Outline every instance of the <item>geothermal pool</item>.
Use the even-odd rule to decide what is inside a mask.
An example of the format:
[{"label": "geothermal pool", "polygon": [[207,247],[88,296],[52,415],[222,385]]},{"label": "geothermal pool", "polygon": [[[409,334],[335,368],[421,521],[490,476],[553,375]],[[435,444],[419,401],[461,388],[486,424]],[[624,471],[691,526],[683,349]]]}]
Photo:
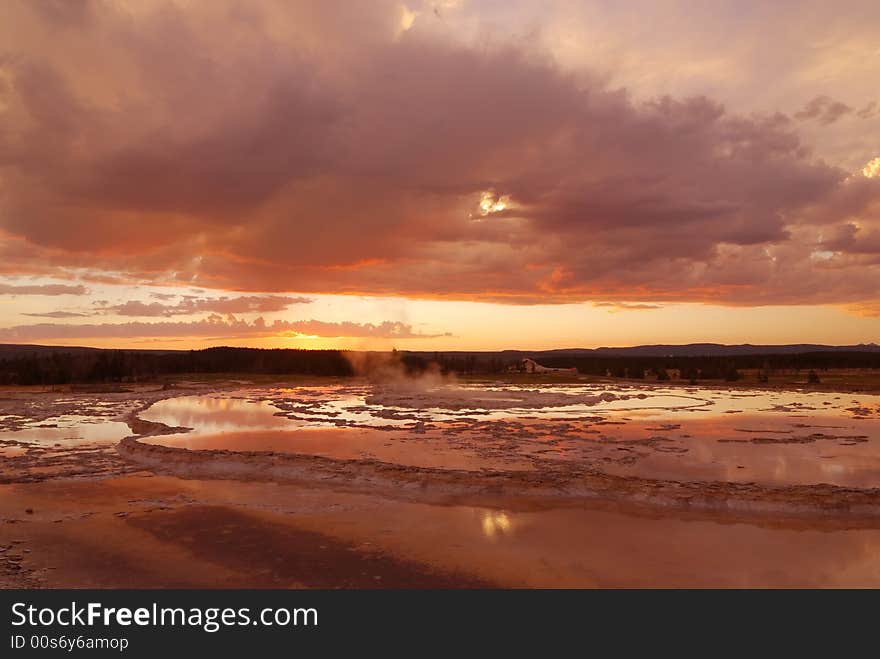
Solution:
[{"label": "geothermal pool", "polygon": [[[287,569],[315,549],[286,541],[303,531],[344,540],[360,552],[384,552],[452,573],[472,574],[505,586],[877,586],[880,582],[880,396],[870,394],[696,387],[415,383],[378,385],[349,381],[329,386],[259,387],[245,382],[183,382],[170,389],[148,385],[122,393],[8,392],[0,400],[0,514],[6,518],[0,552],[17,560],[0,564],[0,583],[21,584],[22,565],[41,585],[87,587],[156,585],[199,587],[235,577],[234,586],[310,584],[308,579]],[[130,565],[154,565],[150,572],[131,571]],[[340,566],[328,563],[329,579]]]},{"label": "geothermal pool", "polygon": [[147,437],[140,441],[175,448],[312,455],[345,460],[372,460],[405,466],[474,471],[497,470],[531,473],[586,468],[624,477],[762,484],[772,486],[824,484],[863,489],[880,487],[880,396],[829,392],[587,385],[531,386],[440,385],[419,387],[363,385],[274,389],[253,389],[164,399],[142,412],[139,418],[173,427],[188,427],[189,432]]},{"label": "geothermal pool", "polygon": [[[129,432],[126,423],[119,421],[113,421],[82,415],[62,415],[42,421],[28,421],[21,418],[21,424],[10,430],[0,430],[0,456],[22,455],[30,451],[43,451],[51,449],[70,448],[100,447],[116,443]],[[17,421],[15,417],[10,415],[0,417],[0,421]]]}]

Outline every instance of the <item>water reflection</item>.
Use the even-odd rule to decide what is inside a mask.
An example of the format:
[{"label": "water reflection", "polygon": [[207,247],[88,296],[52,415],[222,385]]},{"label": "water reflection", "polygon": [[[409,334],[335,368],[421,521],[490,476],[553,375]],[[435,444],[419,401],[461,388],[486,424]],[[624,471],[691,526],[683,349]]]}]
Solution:
[{"label": "water reflection", "polygon": [[880,396],[814,392],[645,387],[551,386],[470,386],[412,390],[350,386],[238,391],[233,394],[181,397],[161,401],[142,414],[145,419],[194,429],[192,433],[149,439],[154,442],[194,449],[218,448],[243,451],[291,451],[345,458],[369,458],[409,465],[467,469],[546,469],[548,464],[574,468],[585,465],[613,473],[651,478],[756,482],[768,484],[826,483],[858,487],[880,487]]},{"label": "water reflection", "polygon": [[499,535],[506,535],[512,532],[512,524],[510,516],[506,512],[490,511],[485,511],[482,516],[481,525],[483,535],[489,538],[493,538]]},{"label": "water reflection", "polygon": [[596,587],[763,587],[880,587],[880,528],[844,528],[830,520],[759,520],[732,523],[726,515],[716,519],[709,513],[675,515],[670,511],[622,511],[589,506],[517,509],[513,503],[502,510],[482,506],[432,505],[291,484],[186,480],[184,484],[194,498],[216,504],[252,507],[261,513],[272,512],[293,523],[350,539],[354,544],[373,543],[392,554],[409,557],[443,569],[479,575],[505,587],[581,588]]},{"label": "water reflection", "polygon": [[63,415],[36,422],[24,422],[19,430],[0,430],[0,455],[12,456],[24,454],[29,447],[50,448],[73,448],[114,444],[130,433],[127,424],[98,417],[75,415]]}]

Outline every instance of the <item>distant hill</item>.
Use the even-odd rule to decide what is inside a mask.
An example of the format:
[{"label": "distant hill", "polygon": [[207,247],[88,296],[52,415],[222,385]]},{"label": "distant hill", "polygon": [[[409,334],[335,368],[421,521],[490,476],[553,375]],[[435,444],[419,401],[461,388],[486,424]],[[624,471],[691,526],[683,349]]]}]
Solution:
[{"label": "distant hill", "polygon": [[791,354],[822,352],[880,352],[880,346],[874,343],[840,346],[817,344],[800,344],[760,345],[746,344],[730,345],[710,343],[695,343],[680,345],[645,345],[629,347],[602,347],[594,349],[564,349],[543,351],[543,354],[556,355],[631,356],[650,356],[667,357],[686,356],[730,356],[753,355]]},{"label": "distant hill", "polygon": [[[570,348],[543,350],[517,350],[511,349],[499,351],[439,351],[444,354],[457,356],[474,355],[487,357],[495,355],[507,359],[553,357],[713,357],[761,355],[787,355],[826,352],[843,352],[880,353],[880,345],[874,343],[839,346],[819,344],[801,344],[761,345],[745,344],[729,345],[712,343],[676,344],[661,344],[624,347]],[[411,354],[430,356],[435,351],[405,351]]]},{"label": "distant hill", "polygon": [[42,355],[57,353],[64,353],[91,352],[96,351],[99,349],[85,347],[73,346],[48,346],[24,344],[0,344],[0,359],[5,358],[15,358],[20,356],[33,354]]},{"label": "distant hill", "polygon": [[[79,346],[49,346],[30,344],[6,344],[0,343],[0,359],[12,359],[24,356],[29,356],[33,355],[42,356],[54,354],[79,354],[108,352],[108,350],[98,348]],[[125,349],[126,352],[141,353],[151,353],[162,354],[179,351],[161,350],[137,349]]]},{"label": "distant hill", "polygon": [[[438,351],[448,355],[459,355],[496,356],[513,359],[525,357],[592,357],[690,357],[766,355],[786,355],[821,352],[880,352],[880,345],[875,343],[839,346],[819,344],[785,344],[773,345],[694,343],[690,344],[659,344],[624,347],[570,348],[530,351],[526,350],[480,351]],[[0,359],[32,355],[85,353],[90,352],[108,352],[104,349],[76,346],[51,346],[20,344],[0,344]],[[137,349],[123,349],[130,353],[170,354],[190,351]],[[405,353],[429,356],[439,352],[430,350],[414,351],[403,350]]]}]

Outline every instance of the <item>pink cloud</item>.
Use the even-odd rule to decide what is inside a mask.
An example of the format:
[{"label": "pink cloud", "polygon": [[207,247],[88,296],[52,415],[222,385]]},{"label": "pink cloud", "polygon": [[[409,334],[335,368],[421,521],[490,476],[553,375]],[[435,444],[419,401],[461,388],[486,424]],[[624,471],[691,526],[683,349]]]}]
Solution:
[{"label": "pink cloud", "polygon": [[81,285],[50,284],[30,285],[20,285],[4,284],[0,283],[0,295],[31,295],[48,296],[75,295],[79,296],[84,295],[88,292],[85,286]]},{"label": "pink cloud", "polygon": [[315,320],[285,321],[277,320],[268,324],[262,317],[250,322],[232,317],[213,315],[203,320],[187,322],[174,322],[170,321],[86,324],[68,324],[46,323],[18,326],[0,329],[0,341],[18,343],[51,340],[113,338],[196,337],[226,338],[279,336],[285,334],[333,338],[372,338],[405,339],[434,338],[449,334],[426,334],[417,332],[408,324],[392,321],[385,321],[380,323],[328,322]]},{"label": "pink cloud", "polygon": [[294,305],[312,303],[311,298],[283,296],[250,296],[207,298],[199,298],[192,296],[184,296],[177,304],[164,304],[160,302],[144,302],[133,300],[117,305],[101,307],[101,313],[110,313],[122,316],[149,317],[188,315],[207,312],[221,314],[236,314],[260,312],[276,312],[285,310]]},{"label": "pink cloud", "polygon": [[[53,272],[57,267],[86,268],[95,280],[182,283],[239,291],[358,293],[533,303],[595,299],[649,301],[686,300],[744,304],[854,302],[874,296],[880,271],[871,236],[880,229],[880,179],[860,179],[813,156],[800,137],[798,123],[785,116],[733,114],[709,97],[659,98],[644,104],[596,76],[569,73],[527,42],[471,45],[416,28],[399,33],[397,2],[352,3],[237,3],[220,1],[143,10],[135,21],[108,4],[48,14],[29,2],[10,8],[17,30],[5,41],[15,56],[2,58],[0,135],[0,252],[14,272]],[[242,313],[240,302],[126,304],[118,313],[165,317],[188,311]],[[830,124],[851,110],[838,101],[816,97],[799,117]],[[856,221],[861,226],[857,238],[836,241],[834,261],[816,259],[814,253]],[[481,213],[480,200],[487,192],[508,201],[498,212]],[[48,48],[46,34],[57,35],[64,48]]]},{"label": "pink cloud", "polygon": [[[853,108],[839,101],[837,101],[825,95],[814,97],[802,110],[794,114],[795,118],[802,121],[814,120],[823,125],[828,125],[833,123],[842,117],[853,112]],[[862,116],[862,111],[858,116]]]}]

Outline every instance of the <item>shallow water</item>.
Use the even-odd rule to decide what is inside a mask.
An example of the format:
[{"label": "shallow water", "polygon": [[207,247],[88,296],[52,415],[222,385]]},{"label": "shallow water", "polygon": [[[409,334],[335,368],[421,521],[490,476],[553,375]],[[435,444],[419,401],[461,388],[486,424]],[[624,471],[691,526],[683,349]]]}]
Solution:
[{"label": "shallow water", "polygon": [[253,507],[315,530],[343,537],[356,543],[377,544],[396,555],[450,570],[477,574],[497,584],[522,587],[880,587],[880,530],[873,528],[808,528],[802,525],[753,524],[714,519],[710,516],[633,514],[629,511],[605,510],[589,507],[522,510],[514,506],[501,509],[466,505],[440,506],[391,501],[368,495],[354,495],[281,484],[185,481],[193,497],[220,504]]},{"label": "shallow water", "polygon": [[22,420],[17,430],[0,430],[0,456],[10,457],[24,454],[31,450],[66,449],[111,445],[116,443],[122,438],[131,434],[127,424],[100,417],[77,415],[62,415],[37,422]]},{"label": "shallow water", "polygon": [[[290,550],[272,541],[280,524],[309,529],[455,573],[475,574],[499,585],[557,587],[586,586],[880,586],[878,517],[844,516],[851,498],[808,487],[808,496],[779,494],[768,507],[759,505],[769,490],[758,484],[743,494],[722,488],[719,497],[739,505],[717,508],[652,502],[640,478],[689,481],[688,497],[719,489],[717,481],[779,485],[828,483],[856,488],[856,503],[877,497],[863,488],[880,487],[880,396],[853,394],[649,387],[555,386],[337,387],[257,388],[163,399],[139,414],[143,419],[193,431],[144,437],[139,441],[193,449],[288,452],[354,460],[348,464],[298,460],[315,478],[267,478],[262,470],[283,458],[240,455],[205,461],[244,463],[243,472],[203,474],[194,453],[161,451],[155,465],[120,458],[114,443],[132,431],[118,419],[146,402],[139,398],[108,404],[102,398],[47,399],[42,416],[0,416],[0,457],[0,481],[47,480],[15,487],[5,505],[23,520],[76,530],[71,538],[99,537],[103,553],[110,538],[120,556],[156,565],[146,584],[173,570],[177,587],[216,583],[217,573],[199,572],[206,565],[248,566],[236,583],[251,587],[266,575],[253,547],[273,557]],[[574,480],[569,498],[550,473],[576,474],[585,468],[634,478],[603,500],[582,495],[581,480]],[[195,503],[226,506],[255,515],[238,544],[188,541],[193,537],[214,539],[227,528],[227,519],[180,513]],[[187,523],[164,544],[144,542],[143,529],[122,521],[146,513],[160,525],[180,514]],[[115,571],[102,561],[84,583],[69,569],[56,585],[129,585],[127,570]],[[66,476],[131,473],[145,468],[160,472],[159,477],[70,480]],[[455,470],[456,474],[375,468],[363,460]],[[493,476],[480,470],[519,471],[495,491],[481,489]],[[68,538],[58,544],[56,566],[70,564]],[[44,540],[37,536],[32,544],[35,556]],[[187,582],[197,572],[205,582]],[[183,473],[184,481],[162,475]],[[23,512],[22,500],[36,513]]]},{"label": "shallow water", "polygon": [[678,480],[715,480],[787,485],[823,483],[860,488],[880,487],[880,396],[816,392],[654,387],[550,386],[472,386],[400,387],[342,386],[252,390],[168,399],[157,403],[140,415],[147,420],[194,429],[189,433],[148,438],[151,443],[187,448],[304,453],[350,459],[368,458],[405,465],[469,469],[532,470],[589,467],[615,474]]},{"label": "shallow water", "polygon": [[[798,520],[733,520],[714,516],[598,507],[533,508],[509,499],[503,508],[462,505],[430,505],[300,485],[257,482],[179,479],[161,476],[0,485],[0,517],[19,520],[14,534],[23,541],[8,551],[18,552],[25,567],[41,570],[48,580],[43,586],[70,588],[112,588],[301,587],[329,582],[331,588],[345,583],[331,580],[346,568],[325,559],[303,565],[302,546],[290,542],[290,535],[307,530],[349,545],[358,571],[371,569],[357,559],[371,552],[420,563],[433,572],[472,575],[503,587],[880,587],[880,528],[816,520],[813,526]],[[395,587],[390,575],[370,586]],[[22,505],[32,506],[35,512],[27,515]]]}]

